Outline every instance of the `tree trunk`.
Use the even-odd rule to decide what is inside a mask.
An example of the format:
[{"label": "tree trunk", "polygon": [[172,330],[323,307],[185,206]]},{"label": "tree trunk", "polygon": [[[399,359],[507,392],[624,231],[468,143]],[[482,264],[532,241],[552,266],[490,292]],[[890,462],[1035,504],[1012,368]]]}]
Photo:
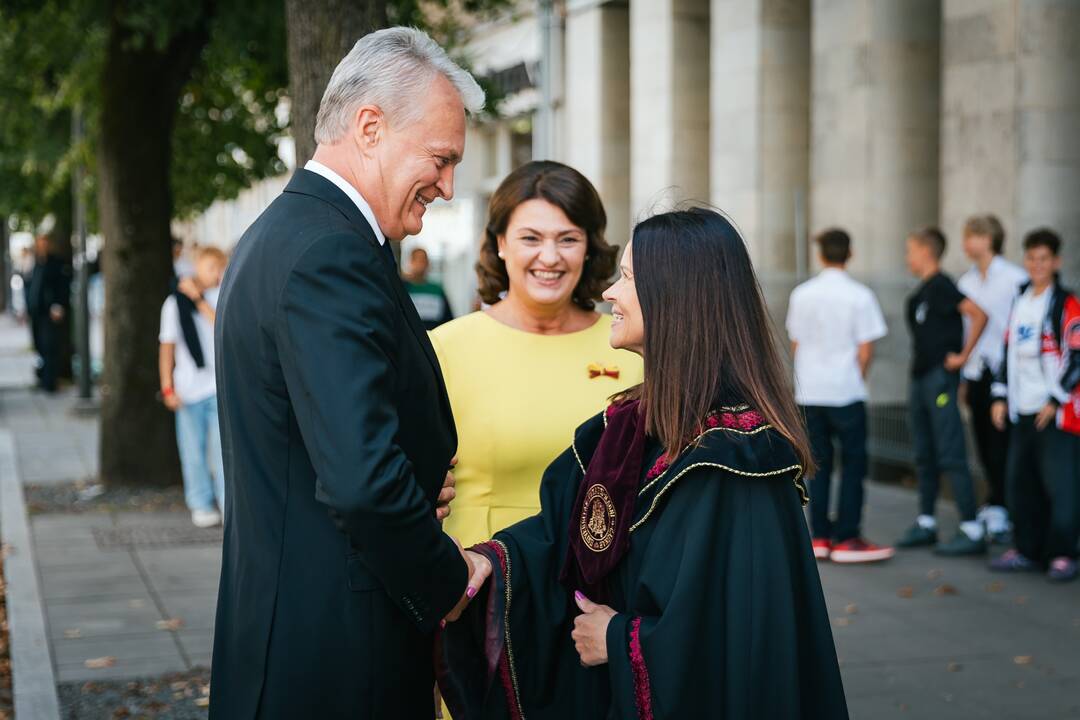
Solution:
[{"label": "tree trunk", "polygon": [[177,32],[162,50],[152,42],[132,42],[132,31],[118,20],[127,10],[111,6],[109,36],[102,78],[102,104],[98,153],[98,201],[101,229],[104,237],[105,311],[105,364],[102,381],[100,461],[102,480],[109,484],[176,484],[180,476],[173,415],[158,402],[157,342],[160,307],[167,293],[172,272],[170,223],[172,215],[170,180],[171,138],[179,96],[208,37],[207,30],[211,2],[204,0],[202,18],[194,27]]},{"label": "tree trunk", "polygon": [[288,55],[291,133],[295,143],[297,168],[302,167],[315,151],[314,131],[316,116],[326,86],[335,67],[362,36],[388,25],[386,0],[285,0]]},{"label": "tree trunk", "polygon": [[8,217],[0,213],[0,281],[4,284],[0,289],[0,312],[6,312],[10,310],[12,305],[11,300],[12,291],[11,287],[12,271],[8,223]]}]

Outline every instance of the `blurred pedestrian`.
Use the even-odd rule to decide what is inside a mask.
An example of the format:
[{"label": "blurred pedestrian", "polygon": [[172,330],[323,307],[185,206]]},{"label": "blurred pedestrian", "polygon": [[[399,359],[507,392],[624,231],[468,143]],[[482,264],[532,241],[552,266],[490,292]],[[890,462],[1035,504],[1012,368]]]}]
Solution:
[{"label": "blurred pedestrian", "polygon": [[609,397],[642,381],[643,365],[638,355],[611,347],[612,318],[594,308],[614,272],[618,248],[605,241],[606,214],[596,189],[575,169],[556,162],[534,160],[509,174],[492,196],[477,269],[480,294],[490,307],[450,322],[431,333],[447,386],[459,434],[456,499],[445,529],[467,547],[538,511],[540,478],[548,464],[564,449],[575,427],[605,408]]},{"label": "blurred pedestrian", "polygon": [[177,279],[190,276],[194,274],[194,267],[192,263],[186,255],[183,241],[179,238],[173,237],[172,242],[172,251],[174,275]]},{"label": "blurred pedestrian", "polygon": [[978,513],[978,518],[985,525],[989,542],[997,544],[1008,544],[1010,527],[1006,504],[1004,476],[1009,436],[1007,428],[1000,430],[991,422],[991,386],[1003,360],[1005,335],[1011,306],[1027,276],[1022,269],[1002,257],[1005,233],[1000,221],[992,214],[974,216],[965,223],[963,234],[963,250],[974,265],[958,279],[958,289],[976,303],[988,316],[987,326],[962,372],[963,383],[961,393],[969,409],[978,453],[987,483],[985,504]]},{"label": "blurred pedestrian", "polygon": [[218,248],[206,247],[198,252],[192,275],[181,278],[176,291],[165,300],[161,312],[159,363],[161,394],[164,404],[176,414],[177,445],[180,455],[186,502],[196,527],[209,527],[220,524],[224,501],[224,475],[217,409],[214,357],[214,325],[218,291],[227,261],[226,255]]},{"label": "blurred pedestrian", "polygon": [[1005,358],[994,385],[993,422],[1002,431],[1008,420],[1013,421],[1007,466],[1007,489],[1014,526],[1015,547],[991,562],[991,568],[1001,571],[1047,569],[1048,580],[1065,582],[1077,578],[1077,543],[1080,538],[1080,299],[1059,283],[1061,239],[1051,230],[1041,229],[1029,233],[1024,240],[1024,265],[1031,278],[1012,307]]},{"label": "blurred pedestrian", "polygon": [[[824,231],[816,238],[823,270],[815,277],[797,287],[791,294],[786,325],[794,354],[796,399],[805,417],[813,455],[819,468],[809,480],[811,525],[815,557],[842,563],[860,563],[884,560],[893,556],[894,548],[874,544],[862,536],[861,525],[864,496],[864,482],[868,465],[867,449],[866,378],[873,358],[874,342],[888,333],[878,301],[870,289],[851,278],[844,269],[851,257],[851,239],[844,230],[835,228]],[[836,523],[830,519],[830,487],[834,461],[834,441],[840,444],[841,478]]]},{"label": "blurred pedestrian", "polygon": [[429,279],[428,274],[430,262],[427,251],[422,248],[416,248],[410,253],[409,270],[405,277],[406,289],[417,310],[419,316],[424,325],[429,331],[453,319],[453,314],[442,285]]},{"label": "blurred pedestrian", "polygon": [[43,234],[35,238],[35,261],[25,286],[27,315],[29,319],[34,347],[39,357],[36,371],[38,388],[48,393],[56,392],[58,377],[61,371],[61,355],[64,345],[63,331],[65,318],[69,315],[71,300],[71,267],[52,251],[49,238]]},{"label": "blurred pedestrian", "polygon": [[[987,315],[959,290],[950,277],[941,271],[940,262],[946,248],[946,238],[938,228],[928,227],[911,234],[907,240],[907,262],[910,272],[923,281],[907,301],[907,321],[913,343],[909,399],[910,427],[914,442],[919,494],[919,514],[915,522],[896,545],[903,548],[934,545],[936,554],[949,556],[979,554],[986,552],[985,530],[978,521],[973,482],[968,464],[964,430],[957,404],[959,373],[970,357],[986,325]],[[960,528],[950,541],[939,543],[935,510],[942,473],[948,477],[961,519]],[[971,323],[965,339],[964,317]]]}]

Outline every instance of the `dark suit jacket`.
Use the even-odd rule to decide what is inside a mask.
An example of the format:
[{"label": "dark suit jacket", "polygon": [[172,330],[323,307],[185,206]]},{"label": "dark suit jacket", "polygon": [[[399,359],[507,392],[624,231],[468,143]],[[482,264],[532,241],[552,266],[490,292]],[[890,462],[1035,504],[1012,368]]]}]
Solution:
[{"label": "dark suit jacket", "polygon": [[58,257],[49,253],[44,260],[40,259],[36,260],[27,280],[25,288],[25,295],[27,314],[33,318],[47,317],[52,306],[59,305],[66,310],[70,309],[71,297],[71,274],[66,263]]},{"label": "dark suit jacket", "polygon": [[224,547],[214,644],[210,714],[213,720],[300,719],[432,718],[432,641],[439,622],[461,597],[467,582],[466,565],[434,517],[435,503],[456,446],[456,432],[437,359],[386,248],[380,246],[360,211],[338,187],[314,173],[299,169],[285,190],[242,236],[221,288],[216,321],[216,374],[227,492]]}]

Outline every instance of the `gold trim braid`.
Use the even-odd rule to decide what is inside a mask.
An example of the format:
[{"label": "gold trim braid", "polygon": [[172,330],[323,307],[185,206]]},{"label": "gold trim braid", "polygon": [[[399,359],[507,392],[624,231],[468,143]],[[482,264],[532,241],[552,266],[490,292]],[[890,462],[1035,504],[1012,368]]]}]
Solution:
[{"label": "gold trim braid", "polygon": [[[735,433],[740,435],[751,436],[767,430],[772,429],[772,425],[766,424],[750,431],[744,431],[732,428],[717,427],[706,430],[690,443],[680,452],[680,456],[692,447],[697,444],[708,434],[719,431]],[[661,481],[666,475],[668,471],[675,463],[674,462],[659,475],[651,481],[644,485],[638,493],[639,497]]]},{"label": "gold trim braid", "polygon": [[641,519],[629,528],[631,533],[647,521],[652,514],[662,496],[683,476],[695,468],[704,467],[713,467],[745,477],[771,477],[794,471],[796,472],[793,482],[800,494],[801,501],[804,506],[808,503],[809,499],[804,486],[801,481],[803,469],[801,465],[794,465],[777,470],[757,473],[740,470],[716,463],[705,462],[693,463],[685,468],[657,493],[652,502],[649,509]]},{"label": "gold trim braid", "polygon": [[521,719],[526,720],[520,700],[520,692],[517,678],[510,633],[510,615],[512,595],[511,584],[511,558],[508,548],[502,541],[494,539],[492,541],[500,547],[506,560],[506,569],[504,574],[505,596],[504,629],[507,657],[510,674],[519,715]]}]

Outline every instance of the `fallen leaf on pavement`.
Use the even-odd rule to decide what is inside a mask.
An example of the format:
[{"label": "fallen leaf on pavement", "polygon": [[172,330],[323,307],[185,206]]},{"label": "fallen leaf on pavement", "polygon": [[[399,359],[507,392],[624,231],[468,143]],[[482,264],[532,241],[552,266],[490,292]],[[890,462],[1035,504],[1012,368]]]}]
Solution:
[{"label": "fallen leaf on pavement", "polygon": [[897,594],[900,597],[909,599],[913,597],[914,593],[914,589],[909,586],[905,586],[898,589]]},{"label": "fallen leaf on pavement", "polygon": [[950,662],[947,667],[948,672],[957,672],[961,671],[963,666],[959,663],[955,662]]},{"label": "fallen leaf on pavement", "polygon": [[64,629],[64,637],[67,639],[76,639],[81,637],[81,630],[77,628]]},{"label": "fallen leaf on pavement", "polygon": [[944,572],[940,569],[932,569],[928,572],[927,576],[929,580],[934,580],[938,579],[944,575]]},{"label": "fallen leaf on pavement", "polygon": [[841,617],[834,620],[834,625],[840,627],[844,627],[849,626],[850,622],[848,618]]},{"label": "fallen leaf on pavement", "polygon": [[103,657],[88,659],[84,662],[85,667],[92,669],[100,669],[114,666],[116,663],[116,658],[112,656],[105,656]]},{"label": "fallen leaf on pavement", "polygon": [[1014,656],[1014,663],[1018,665],[1026,665],[1031,664],[1033,659],[1032,656]]},{"label": "fallen leaf on pavement", "polygon": [[990,583],[985,586],[985,591],[992,593],[997,593],[1002,591],[1005,587],[1004,583],[999,581],[995,581]]},{"label": "fallen leaf on pavement", "polygon": [[1022,605],[1026,604],[1028,601],[1028,597],[1026,596],[1019,596],[1014,600],[1015,604]]},{"label": "fallen leaf on pavement", "polygon": [[171,619],[157,621],[156,626],[158,630],[175,631],[181,629],[184,625],[184,620],[181,618],[169,618]]},{"label": "fallen leaf on pavement", "polygon": [[849,604],[845,607],[845,612],[848,614],[857,614],[858,610],[858,606],[853,603]]},{"label": "fallen leaf on pavement", "polygon": [[957,589],[953,586],[949,584],[943,584],[934,589],[934,594],[940,596],[951,595],[955,595],[958,593]]}]

